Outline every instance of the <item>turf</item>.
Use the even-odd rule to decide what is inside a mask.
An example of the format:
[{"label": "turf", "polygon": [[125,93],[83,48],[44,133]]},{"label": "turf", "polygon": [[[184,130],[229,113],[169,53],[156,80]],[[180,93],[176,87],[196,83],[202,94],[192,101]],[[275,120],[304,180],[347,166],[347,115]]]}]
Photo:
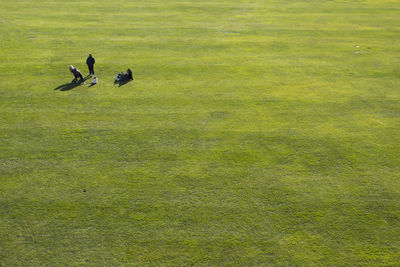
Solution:
[{"label": "turf", "polygon": [[[124,1],[120,0],[52,1],[0,0],[0,266],[27,266],[204,265],[400,265],[400,101],[400,45],[400,8],[397,1],[378,0],[352,1],[203,0]],[[100,84],[72,86],[68,67],[72,64],[87,74],[85,59],[90,52],[96,58],[95,71]],[[130,67],[136,80],[120,85],[112,83],[115,74]]]}]

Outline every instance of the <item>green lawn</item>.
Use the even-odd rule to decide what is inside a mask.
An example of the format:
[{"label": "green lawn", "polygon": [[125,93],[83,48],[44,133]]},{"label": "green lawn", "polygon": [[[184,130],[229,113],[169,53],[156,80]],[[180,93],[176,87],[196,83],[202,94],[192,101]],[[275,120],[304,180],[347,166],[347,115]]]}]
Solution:
[{"label": "green lawn", "polygon": [[[0,0],[0,266],[12,266],[227,265],[247,266],[262,265],[369,265],[400,266],[400,6],[398,0],[252,0],[181,0],[86,0]],[[70,82],[73,77],[67,68],[72,64],[87,75],[86,58],[90,52],[96,58],[95,71],[100,83],[90,88],[87,84],[64,90],[54,89]],[[130,67],[136,80],[121,86],[113,84],[115,74]]]}]

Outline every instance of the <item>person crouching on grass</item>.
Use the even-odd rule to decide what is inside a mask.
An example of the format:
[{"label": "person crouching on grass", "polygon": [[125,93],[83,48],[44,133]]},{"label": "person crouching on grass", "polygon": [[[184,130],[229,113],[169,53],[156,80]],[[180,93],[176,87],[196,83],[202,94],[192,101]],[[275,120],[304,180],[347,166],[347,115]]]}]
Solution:
[{"label": "person crouching on grass", "polygon": [[72,81],[78,82],[78,78],[80,78],[79,82],[82,82],[84,85],[85,83],[84,79],[81,73],[78,69],[71,65],[69,68],[70,72],[74,75],[74,80]]}]

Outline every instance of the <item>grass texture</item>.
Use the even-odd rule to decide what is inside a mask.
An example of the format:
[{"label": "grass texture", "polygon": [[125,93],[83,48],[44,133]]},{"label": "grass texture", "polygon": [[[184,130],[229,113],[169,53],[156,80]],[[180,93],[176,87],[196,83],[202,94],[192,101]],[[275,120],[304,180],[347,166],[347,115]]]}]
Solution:
[{"label": "grass texture", "polygon": [[[350,265],[400,265],[400,60],[400,8],[398,1],[376,0],[355,1],[298,0],[220,0],[216,1],[172,0],[96,0],[79,1],[45,0],[0,0],[0,266],[11,266],[226,265]],[[74,87],[69,85],[72,77],[67,68],[72,64],[87,74],[85,59],[90,52],[96,58],[95,71],[100,83],[89,88],[88,83]],[[113,77],[130,67],[136,80],[120,86],[113,83]]]}]

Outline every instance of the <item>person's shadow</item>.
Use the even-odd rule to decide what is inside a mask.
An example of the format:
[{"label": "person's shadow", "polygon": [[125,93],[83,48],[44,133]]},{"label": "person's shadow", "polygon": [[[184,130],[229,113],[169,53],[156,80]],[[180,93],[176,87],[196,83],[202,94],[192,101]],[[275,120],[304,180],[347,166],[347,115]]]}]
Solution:
[{"label": "person's shadow", "polygon": [[126,79],[125,79],[123,80],[118,81],[114,80],[114,85],[116,84],[120,85],[118,86],[120,87],[134,80]]},{"label": "person's shadow", "polygon": [[68,91],[72,89],[73,89],[81,84],[82,83],[77,83],[73,81],[69,83],[66,83],[55,88],[53,89],[56,90],[64,91]]},{"label": "person's shadow", "polygon": [[[79,86],[84,83],[80,82],[75,82],[73,79],[70,83],[66,83],[59,86],[55,88],[54,89],[54,90],[67,91],[74,89],[74,88]],[[83,79],[85,80],[85,81],[90,78],[89,75]]]}]

